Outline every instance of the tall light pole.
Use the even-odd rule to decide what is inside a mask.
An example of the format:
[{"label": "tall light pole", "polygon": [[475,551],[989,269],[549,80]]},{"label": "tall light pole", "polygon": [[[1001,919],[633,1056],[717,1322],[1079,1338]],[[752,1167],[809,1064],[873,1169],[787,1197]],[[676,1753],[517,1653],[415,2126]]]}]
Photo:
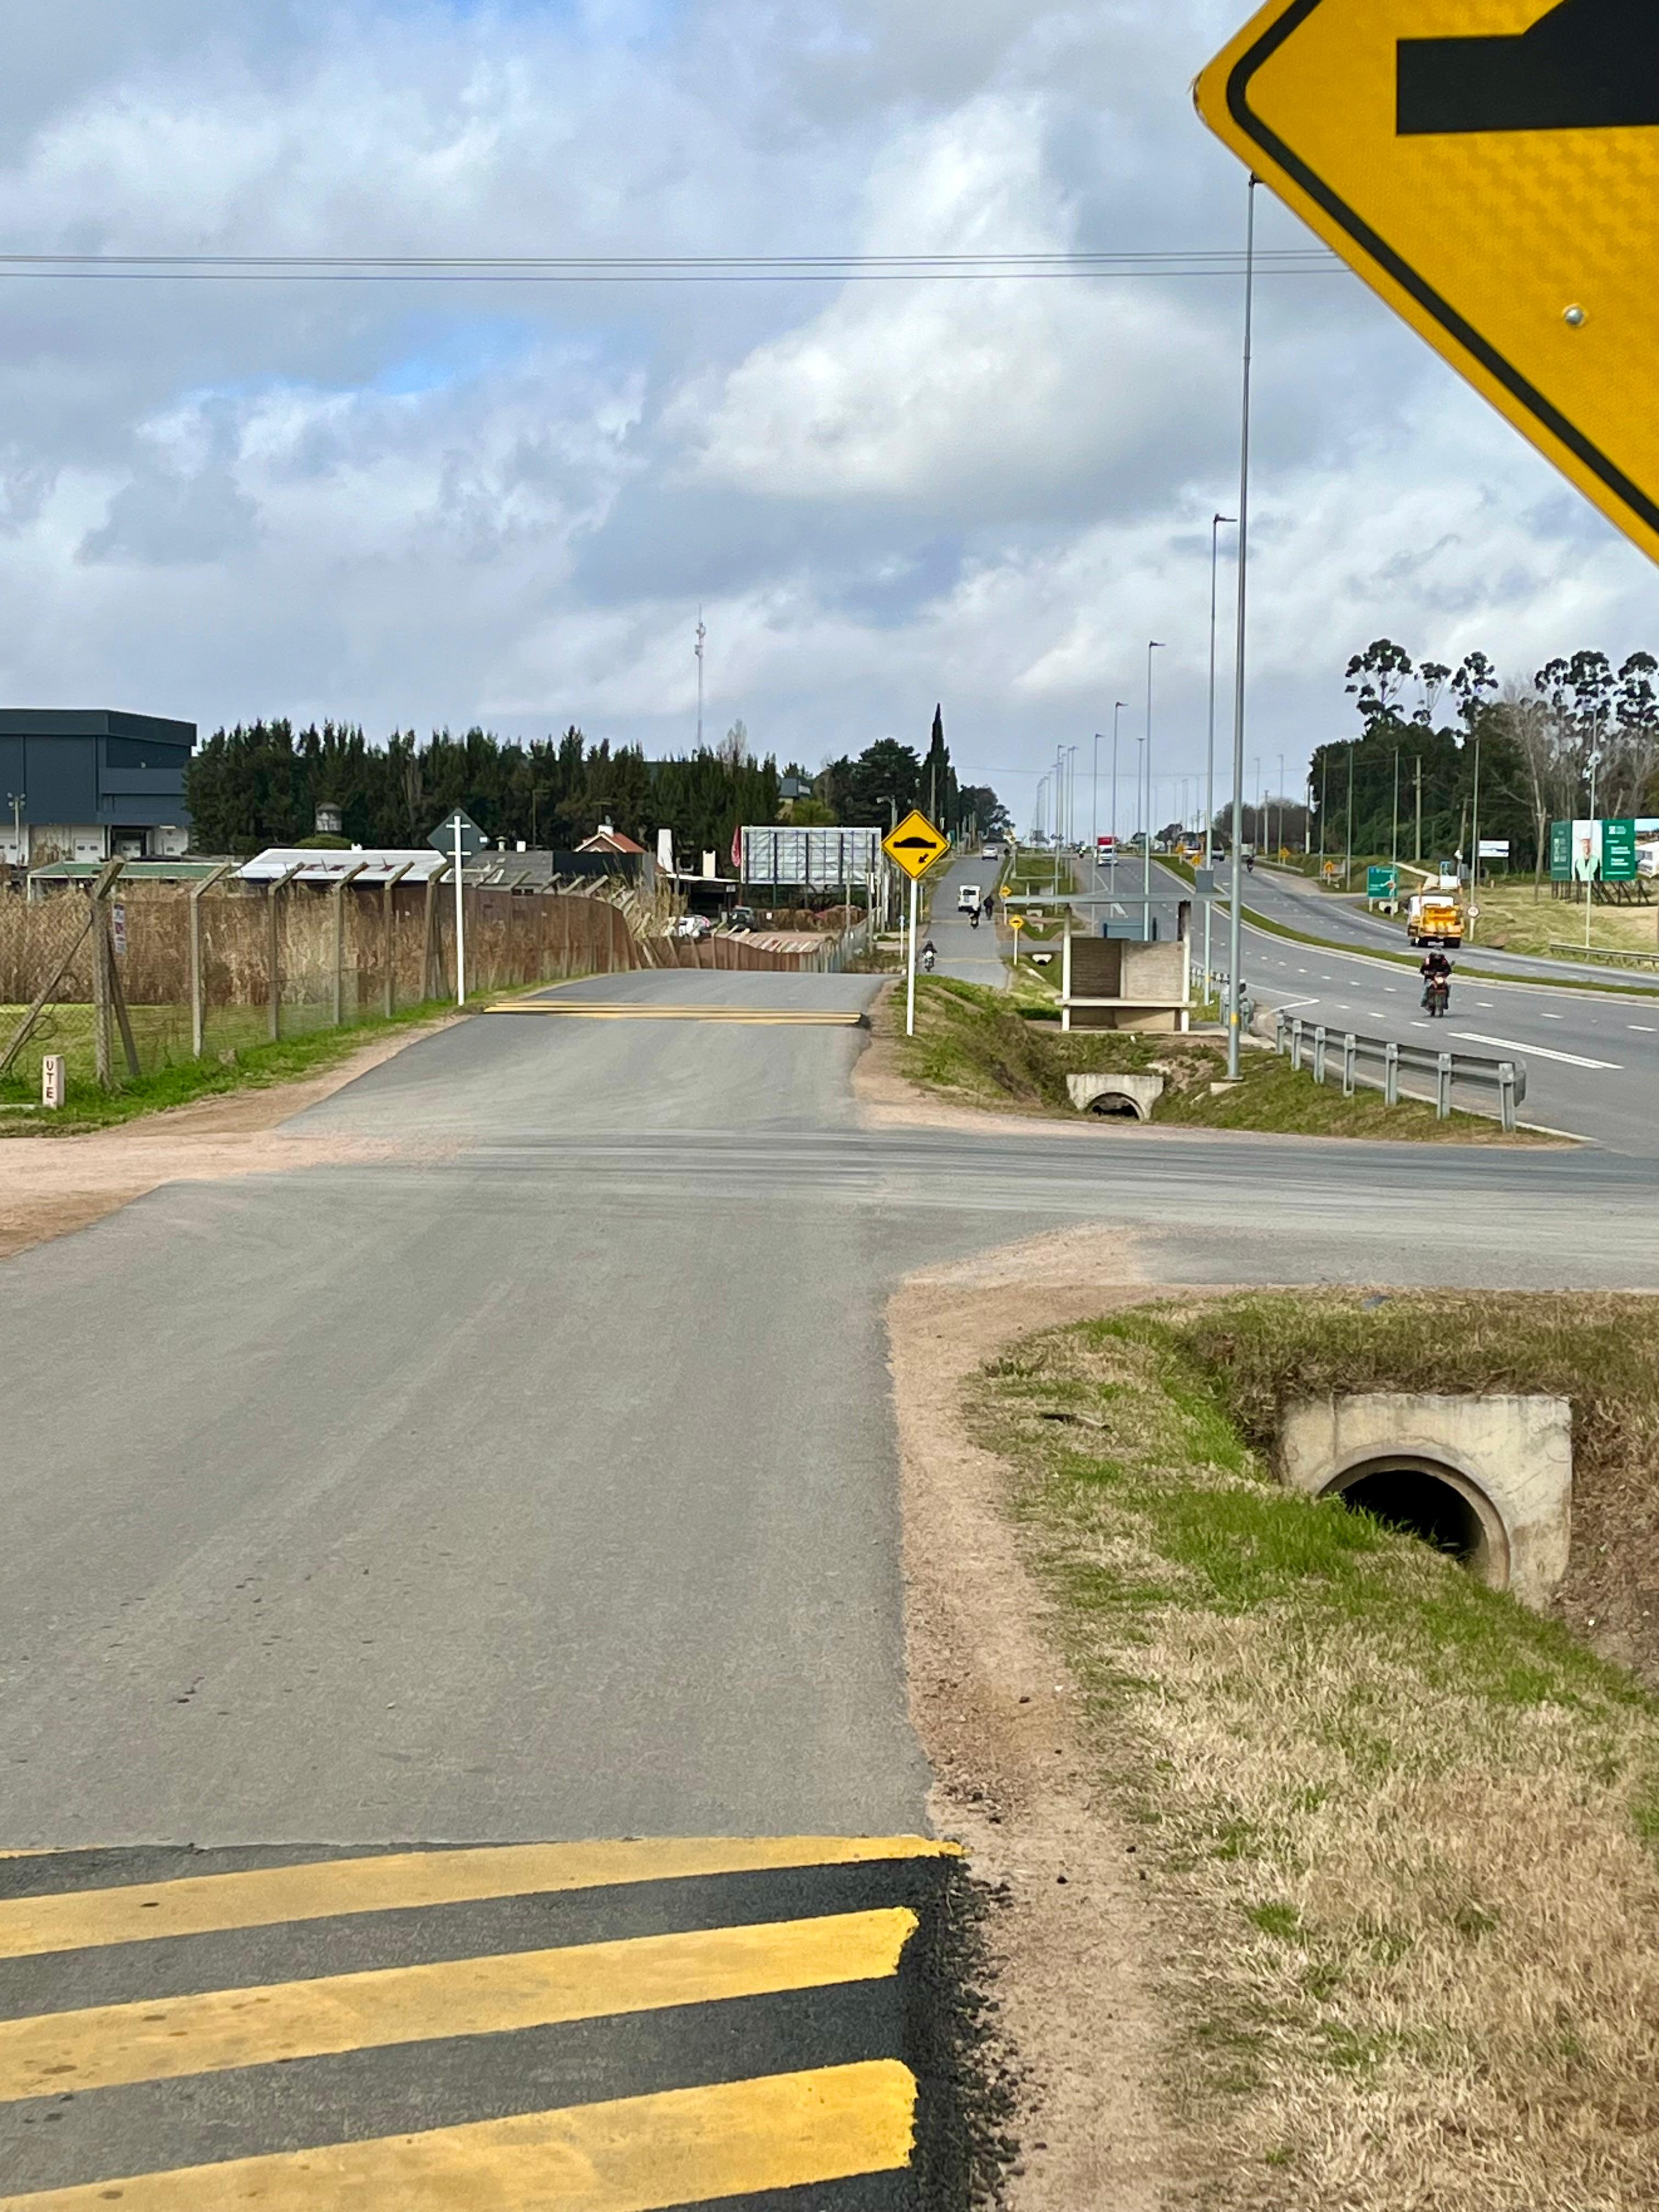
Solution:
[{"label": "tall light pole", "polygon": [[704,646],[706,633],[701,605],[696,631],[695,655],[696,665],[696,749],[700,753],[703,748],[704,698]]},{"label": "tall light pole", "polygon": [[1281,753],[1278,757],[1279,773],[1278,794],[1279,805],[1279,837],[1275,853],[1284,846],[1284,807],[1285,756]]},{"label": "tall light pole", "polygon": [[1257,179],[1250,176],[1247,197],[1247,237],[1243,356],[1234,706],[1232,849],[1231,872],[1230,967],[1227,1037],[1229,1079],[1238,1079],[1240,1071],[1240,1014],[1242,950],[1242,815],[1245,721],[1246,643],[1250,396],[1254,264],[1254,204]]},{"label": "tall light pole", "polygon": [[[1220,526],[1230,526],[1237,519],[1217,514],[1212,517],[1209,639],[1208,703],[1204,845],[1204,866],[1206,871],[1213,870],[1212,827],[1215,807],[1214,781],[1218,534]],[[1204,963],[1206,995],[1212,963],[1212,895],[1204,900]]]},{"label": "tall light pole", "polygon": [[1097,867],[1099,836],[1098,826],[1099,769],[1099,746],[1102,741],[1102,733],[1095,732],[1092,738],[1091,840],[1091,872]]},{"label": "tall light pole", "polygon": [[1112,850],[1110,886],[1115,896],[1115,872],[1119,845],[1119,830],[1117,798],[1118,752],[1120,718],[1127,703],[1120,700],[1114,702],[1111,808]]},{"label": "tall light pole", "polygon": [[1152,686],[1153,653],[1164,647],[1164,641],[1148,641],[1146,697],[1145,763],[1146,823],[1143,851],[1143,941],[1150,941],[1150,872],[1152,832]]}]

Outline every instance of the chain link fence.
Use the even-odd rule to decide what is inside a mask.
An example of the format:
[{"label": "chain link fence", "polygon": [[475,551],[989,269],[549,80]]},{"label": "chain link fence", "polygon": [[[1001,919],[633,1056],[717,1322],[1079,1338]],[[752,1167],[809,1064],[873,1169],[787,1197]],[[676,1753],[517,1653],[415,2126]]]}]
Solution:
[{"label": "chain link fence", "polygon": [[[0,890],[0,1101],[39,1098],[44,1059],[61,1054],[69,1084],[113,1086],[204,1055],[228,1060],[248,1048],[383,1016],[454,995],[453,882],[248,884],[226,872],[189,885],[121,884],[118,862],[109,864],[94,881],[41,890]],[[580,975],[677,964],[794,971],[841,965],[841,939],[797,954],[722,939],[719,948],[673,944],[641,930],[638,918],[608,896],[467,888],[464,895],[468,998]]]}]

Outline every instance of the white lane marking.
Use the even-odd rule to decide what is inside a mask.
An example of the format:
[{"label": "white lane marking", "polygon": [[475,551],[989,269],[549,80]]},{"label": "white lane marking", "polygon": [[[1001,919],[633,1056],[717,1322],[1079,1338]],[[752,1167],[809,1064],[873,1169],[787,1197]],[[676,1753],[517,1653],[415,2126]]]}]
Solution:
[{"label": "white lane marking", "polygon": [[1632,1030],[1642,1031],[1648,1033],[1655,1033],[1655,1025],[1632,1023],[1627,1024],[1627,1028]]},{"label": "white lane marking", "polygon": [[1475,1004],[1480,1010],[1493,1010],[1494,1002],[1477,1001]]},{"label": "white lane marking", "polygon": [[1385,994],[1397,994],[1397,987],[1383,986],[1382,988]]},{"label": "white lane marking", "polygon": [[1298,975],[1306,975],[1309,971],[1304,968],[1299,967],[1297,971]]},{"label": "white lane marking", "polygon": [[1557,1020],[1560,1020],[1565,1018],[1559,1014],[1540,1011],[1540,1018]]},{"label": "white lane marking", "polygon": [[1540,1057],[1590,1070],[1621,1072],[1621,1064],[1474,1032],[1453,1032],[1462,1040],[1494,1046],[1527,1056]]},{"label": "white lane marking", "polygon": [[1305,998],[1302,1000],[1286,1002],[1276,1011],[1290,1012],[1304,1006],[1319,1004],[1317,999]]}]

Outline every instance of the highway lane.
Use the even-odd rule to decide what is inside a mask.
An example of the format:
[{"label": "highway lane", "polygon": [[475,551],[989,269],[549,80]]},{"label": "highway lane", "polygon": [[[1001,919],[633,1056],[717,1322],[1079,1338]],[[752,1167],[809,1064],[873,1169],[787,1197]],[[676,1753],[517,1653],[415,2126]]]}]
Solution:
[{"label": "highway lane", "polygon": [[995,891],[1001,863],[980,858],[975,851],[953,854],[945,872],[929,884],[931,907],[927,933],[936,947],[938,974],[994,988],[1006,988],[1010,972],[1000,955],[994,927],[983,921],[975,929],[967,915],[957,910],[960,888],[972,884],[981,896]]},{"label": "highway lane", "polygon": [[[1340,945],[1409,951],[1401,927],[1367,910],[1362,900],[1322,892],[1303,878],[1263,865],[1248,877],[1243,903],[1268,919]],[[1607,964],[1511,953],[1476,944],[1467,946],[1460,957],[1492,973],[1554,981],[1624,980],[1632,990],[1659,996],[1659,978],[1638,973],[1624,975]],[[1571,937],[1571,908],[1563,908],[1562,936]]]},{"label": "highway lane", "polygon": [[[1421,988],[1413,969],[1342,947],[1304,945],[1252,926],[1247,917],[1261,881],[1260,871],[1249,886],[1243,938],[1245,980],[1259,1007],[1291,1010],[1310,1023],[1491,1058],[1520,1057],[1528,1066],[1528,1093],[1522,1117],[1647,1158],[1659,1153],[1659,999],[1620,992],[1550,989],[1469,975],[1455,955],[1451,1011],[1444,1020],[1430,1021],[1420,1007]],[[1191,893],[1182,879],[1155,864],[1152,878],[1153,901],[1168,927],[1173,926],[1175,903]],[[1226,967],[1228,905],[1218,899],[1214,916],[1212,962],[1219,970]],[[1124,911],[1138,909],[1139,872],[1127,861],[1120,866],[1119,900]],[[1100,869],[1095,881],[1103,894],[1110,888],[1109,870]],[[1193,925],[1195,951],[1202,933],[1197,907]]]}]

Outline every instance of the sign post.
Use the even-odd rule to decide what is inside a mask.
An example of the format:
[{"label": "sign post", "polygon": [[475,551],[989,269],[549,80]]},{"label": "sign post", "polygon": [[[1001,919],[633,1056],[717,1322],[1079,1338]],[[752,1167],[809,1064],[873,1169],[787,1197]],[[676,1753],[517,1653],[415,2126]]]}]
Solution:
[{"label": "sign post", "polygon": [[949,839],[918,810],[914,810],[882,840],[883,850],[910,878],[908,945],[907,970],[907,1036],[914,1036],[920,879],[949,849]]},{"label": "sign post", "polygon": [[1198,77],[1194,94],[1201,118],[1231,150],[1626,535],[1659,558],[1659,409],[1653,406],[1652,210],[1659,197],[1659,76],[1654,69],[1651,10],[1627,0],[1269,0]]},{"label": "sign post", "polygon": [[463,870],[465,866],[487,842],[477,824],[459,807],[429,836],[428,843],[453,861],[454,871],[456,966],[456,1002],[459,1007],[465,1004],[465,984]]},{"label": "sign post", "polygon": [[1025,927],[1026,918],[1023,914],[1013,914],[1007,917],[1009,928],[1015,933],[1014,945],[1013,966],[1017,972],[1019,955],[1019,939],[1018,933]]}]

